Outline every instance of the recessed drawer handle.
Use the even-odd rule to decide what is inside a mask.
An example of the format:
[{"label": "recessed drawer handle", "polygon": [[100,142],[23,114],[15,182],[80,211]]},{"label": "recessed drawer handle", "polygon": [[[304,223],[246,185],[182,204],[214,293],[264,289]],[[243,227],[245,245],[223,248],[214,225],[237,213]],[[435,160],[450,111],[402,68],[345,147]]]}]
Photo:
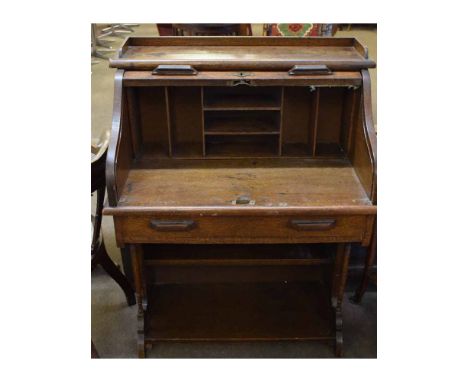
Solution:
[{"label": "recessed drawer handle", "polygon": [[153,70],[152,74],[155,75],[195,75],[199,72],[190,65],[159,65],[158,67]]},{"label": "recessed drawer handle", "polygon": [[150,227],[158,231],[188,231],[194,229],[196,225],[195,221],[191,220],[150,220]]},{"label": "recessed drawer handle", "polygon": [[290,220],[291,227],[297,230],[312,231],[328,230],[334,227],[336,223],[336,219],[325,219],[321,220]]},{"label": "recessed drawer handle", "polygon": [[320,75],[331,74],[331,72],[329,68],[325,65],[295,65],[289,70],[288,74],[291,75]]}]

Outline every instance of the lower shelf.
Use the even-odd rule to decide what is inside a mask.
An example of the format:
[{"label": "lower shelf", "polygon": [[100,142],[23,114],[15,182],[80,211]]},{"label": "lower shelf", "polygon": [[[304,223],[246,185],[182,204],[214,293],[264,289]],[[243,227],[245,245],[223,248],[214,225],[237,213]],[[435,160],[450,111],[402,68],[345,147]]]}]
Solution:
[{"label": "lower shelf", "polygon": [[282,151],[282,156],[303,157],[312,156],[312,149],[311,145],[305,144],[298,143],[294,144],[283,144]]},{"label": "lower shelf", "polygon": [[278,141],[278,135],[242,135],[238,136],[230,135],[224,136],[206,135],[206,157],[274,157],[278,155],[279,146]]},{"label": "lower shelf", "polygon": [[167,285],[153,286],[150,291],[145,341],[149,343],[159,341],[189,341],[290,340],[335,340],[333,314],[326,287],[320,283],[216,283],[218,284]]},{"label": "lower shelf", "polygon": [[316,151],[316,156],[323,157],[339,157],[344,155],[343,149],[341,148],[339,144],[335,143],[322,143],[318,142],[317,144]]}]

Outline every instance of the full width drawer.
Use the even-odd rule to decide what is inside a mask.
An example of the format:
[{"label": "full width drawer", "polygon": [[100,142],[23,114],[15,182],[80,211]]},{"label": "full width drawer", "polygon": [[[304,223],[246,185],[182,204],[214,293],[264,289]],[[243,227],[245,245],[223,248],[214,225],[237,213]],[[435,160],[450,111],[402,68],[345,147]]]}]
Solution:
[{"label": "full width drawer", "polygon": [[167,216],[115,216],[116,237],[119,245],[126,243],[266,243],[348,242],[352,241],[357,242],[362,241],[366,234],[368,217],[364,215],[356,216],[264,216],[260,217],[250,216],[185,216],[181,217]]}]

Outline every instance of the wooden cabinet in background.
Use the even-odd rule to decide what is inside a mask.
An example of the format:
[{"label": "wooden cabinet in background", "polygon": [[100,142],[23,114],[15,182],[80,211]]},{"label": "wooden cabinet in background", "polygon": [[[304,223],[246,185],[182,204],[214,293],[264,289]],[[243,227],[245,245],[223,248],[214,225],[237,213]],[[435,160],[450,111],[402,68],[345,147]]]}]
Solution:
[{"label": "wooden cabinet in background", "polygon": [[128,38],[111,64],[116,69],[113,127],[107,163],[107,186],[109,203],[104,212],[114,217],[117,243],[131,254],[138,302],[138,355],[144,358],[146,347],[157,341],[214,340],[334,340],[336,355],[342,356],[342,303],[351,243],[369,246],[376,215],[376,140],[371,113],[369,68],[376,65],[367,58],[367,50],[353,38],[160,37],[156,38]]}]

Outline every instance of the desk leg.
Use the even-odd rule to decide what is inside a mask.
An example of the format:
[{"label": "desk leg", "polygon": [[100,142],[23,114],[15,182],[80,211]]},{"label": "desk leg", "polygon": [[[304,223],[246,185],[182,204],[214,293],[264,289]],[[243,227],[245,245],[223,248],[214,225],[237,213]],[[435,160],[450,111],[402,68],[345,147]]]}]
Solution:
[{"label": "desk leg", "polygon": [[342,309],[342,304],[344,293],[347,277],[349,258],[351,245],[347,243],[339,243],[337,249],[335,260],[333,273],[332,296],[332,305],[335,311],[335,355],[338,357],[342,357],[343,353],[343,335],[342,330],[343,326]]},{"label": "desk leg", "polygon": [[143,261],[143,254],[141,245],[133,244],[129,246],[132,263],[133,273],[138,306],[137,321],[137,340],[138,358],[145,358],[145,316],[147,305],[146,283],[145,279]]}]

